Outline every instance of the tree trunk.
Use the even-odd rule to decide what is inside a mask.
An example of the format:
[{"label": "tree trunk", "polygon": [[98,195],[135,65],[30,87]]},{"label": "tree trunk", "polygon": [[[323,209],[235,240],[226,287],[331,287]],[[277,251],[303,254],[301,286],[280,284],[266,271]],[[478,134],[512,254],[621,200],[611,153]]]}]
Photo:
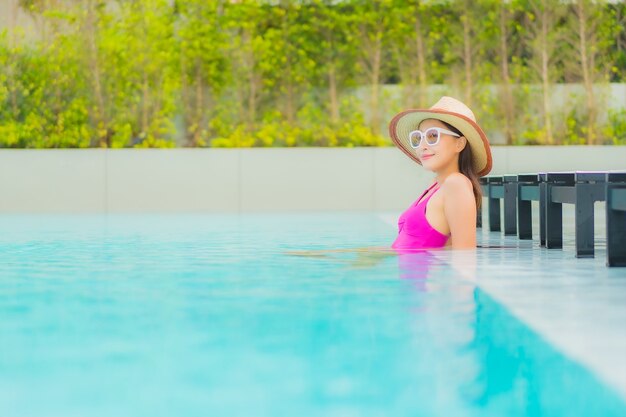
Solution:
[{"label": "tree trunk", "polygon": [[419,93],[418,103],[420,108],[425,108],[427,103],[427,78],[424,42],[420,20],[420,16],[416,13],[415,24],[415,29],[416,53],[418,71]]},{"label": "tree trunk", "polygon": [[[110,147],[108,129],[108,124],[106,116],[106,110],[104,97],[102,89],[101,76],[101,70],[98,57],[98,51],[96,43],[96,27],[97,23],[94,14],[94,7],[93,0],[85,0],[87,11],[87,19],[86,23],[88,50],[89,50],[89,62],[92,78],[92,85],[97,107],[95,110],[94,118],[96,130],[97,147]],[[103,129],[105,133],[103,137],[100,133]]]},{"label": "tree trunk", "polygon": [[500,8],[499,22],[500,32],[500,58],[501,66],[502,90],[505,118],[505,133],[507,145],[511,145],[514,141],[514,131],[513,127],[514,121],[514,103],[513,99],[508,61],[508,43],[507,20],[506,4],[502,1]]},{"label": "tree trunk", "polygon": [[470,20],[470,16],[467,15],[469,9],[465,8],[464,15],[462,16],[463,32],[463,44],[464,48],[463,52],[464,62],[465,84],[465,101],[469,108],[472,106],[473,89],[472,70],[472,37]]},{"label": "tree trunk", "polygon": [[203,94],[202,68],[198,58],[196,63],[195,86],[195,112],[194,128],[192,146],[197,147],[200,141],[201,129],[203,122],[204,97]]},{"label": "tree trunk", "polygon": [[[246,49],[243,55],[244,67],[248,69],[246,75],[248,85],[247,106],[247,119],[246,124],[249,132],[254,130],[256,118],[257,100],[257,77],[255,66],[255,61],[254,52],[250,49]],[[242,37],[243,37],[243,44],[251,48],[251,42],[252,36],[249,29],[244,29]]]},{"label": "tree trunk", "polygon": [[328,70],[329,93],[330,103],[330,110],[331,120],[333,124],[338,124],[340,116],[339,113],[339,107],[337,90],[337,86],[336,71],[334,62],[329,65]]},{"label": "tree trunk", "polygon": [[401,102],[403,106],[409,108],[414,107],[419,94],[417,82],[417,72],[416,65],[414,65],[414,56],[407,57],[406,51],[399,46],[400,42],[394,42],[391,46],[395,58],[397,63],[398,72],[401,88]]},{"label": "tree trunk", "polygon": [[251,132],[254,128],[256,120],[257,99],[256,101],[257,93],[257,89],[256,72],[252,67],[249,72],[249,84],[248,107],[248,120],[247,122]]},{"label": "tree trunk", "polygon": [[594,68],[590,66],[591,56],[587,42],[587,27],[586,22],[588,17],[584,6],[584,0],[577,0],[576,8],[577,8],[579,31],[579,54],[584,86],[586,93],[586,103],[588,120],[587,141],[588,144],[594,144],[595,140],[595,127],[596,111],[595,98],[593,86],[593,77],[591,73]]},{"label": "tree trunk", "polygon": [[[15,67],[10,64],[8,74],[8,81],[7,86],[9,90],[12,114],[12,118],[17,118],[18,114],[17,91],[15,87],[17,84],[12,80],[15,75]],[[11,54],[14,54],[15,48],[17,44],[17,38],[15,30],[15,26],[17,19],[18,8],[18,4],[16,1],[13,6],[12,12],[12,16],[10,22],[10,32],[11,30],[10,46]],[[13,60],[9,61],[13,63]]]},{"label": "tree trunk", "polygon": [[149,99],[149,88],[148,75],[144,68],[142,80],[142,97],[141,120],[142,130],[143,134],[147,136],[149,125],[149,111],[148,107]]},{"label": "tree trunk", "polygon": [[190,145],[190,127],[192,124],[192,118],[190,108],[189,88],[187,80],[186,50],[185,50],[184,41],[181,45],[181,52],[179,56],[181,92],[183,108],[182,116],[184,123],[184,132],[185,145]]},{"label": "tree trunk", "polygon": [[[150,97],[149,84],[149,76],[146,69],[147,67],[147,60],[146,51],[142,51],[141,67],[142,71],[142,84],[141,89],[142,93],[141,114],[141,127],[144,141],[148,135],[150,117],[149,116],[149,101]],[[147,36],[146,31],[147,31],[146,27],[147,23],[145,17],[145,12],[142,3],[139,3],[139,11],[143,18],[141,24],[141,33],[143,37],[142,41],[145,45]]]},{"label": "tree trunk", "polygon": [[546,139],[548,144],[553,144],[554,142],[551,119],[551,107],[549,90],[550,86],[549,67],[548,38],[548,27],[549,11],[543,8],[540,18],[541,18],[541,75],[542,85],[543,103],[544,123],[546,131]]},{"label": "tree trunk", "polygon": [[370,105],[371,117],[370,121],[371,129],[374,134],[378,134],[380,131],[379,97],[379,86],[381,69],[382,41],[382,34],[380,30],[376,33],[376,38],[372,60],[372,68],[370,81],[371,85]]},{"label": "tree trunk", "polygon": [[287,122],[291,125],[293,125],[295,121],[294,89],[292,73],[292,64],[291,59],[288,55],[287,62],[287,72],[286,76],[287,80],[286,102],[286,106],[285,110]]},{"label": "tree trunk", "polygon": [[295,93],[294,78],[293,74],[294,70],[293,49],[292,43],[289,38],[290,25],[291,3],[287,1],[280,1],[281,6],[285,11],[281,24],[284,45],[286,46],[284,51],[286,58],[286,70],[285,74],[286,82],[285,113],[286,119],[289,125],[293,125],[295,122]]}]

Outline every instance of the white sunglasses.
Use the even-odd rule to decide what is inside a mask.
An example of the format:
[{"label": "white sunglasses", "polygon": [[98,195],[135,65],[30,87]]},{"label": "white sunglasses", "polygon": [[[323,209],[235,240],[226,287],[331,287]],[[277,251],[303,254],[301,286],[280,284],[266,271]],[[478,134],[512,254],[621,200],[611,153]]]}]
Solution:
[{"label": "white sunglasses", "polygon": [[425,138],[426,142],[429,146],[434,146],[438,144],[442,133],[457,137],[461,137],[461,135],[446,129],[437,127],[432,127],[427,129],[423,132],[419,130],[416,130],[409,133],[409,142],[412,147],[418,149],[421,145],[422,139]]}]

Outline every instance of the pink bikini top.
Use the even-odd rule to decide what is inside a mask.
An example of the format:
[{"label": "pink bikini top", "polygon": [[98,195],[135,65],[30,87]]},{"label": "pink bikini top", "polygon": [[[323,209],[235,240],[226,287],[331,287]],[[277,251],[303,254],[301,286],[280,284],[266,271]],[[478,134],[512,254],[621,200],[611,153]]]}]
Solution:
[{"label": "pink bikini top", "polygon": [[426,218],[426,210],[427,204],[430,199],[438,190],[438,189],[422,201],[420,201],[422,197],[439,183],[435,182],[404,212],[400,216],[398,222],[398,235],[391,247],[397,249],[412,249],[439,248],[446,245],[449,235],[445,235],[433,228]]}]

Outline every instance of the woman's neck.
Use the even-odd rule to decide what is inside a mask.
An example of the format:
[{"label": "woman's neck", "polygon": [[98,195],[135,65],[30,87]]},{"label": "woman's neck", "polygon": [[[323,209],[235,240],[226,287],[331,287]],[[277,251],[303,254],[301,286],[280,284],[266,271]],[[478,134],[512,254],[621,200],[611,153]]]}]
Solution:
[{"label": "woman's neck", "polygon": [[443,183],[448,176],[454,173],[458,173],[460,172],[457,166],[451,166],[451,167],[443,171],[437,172],[436,174],[435,180],[439,185],[443,184]]}]

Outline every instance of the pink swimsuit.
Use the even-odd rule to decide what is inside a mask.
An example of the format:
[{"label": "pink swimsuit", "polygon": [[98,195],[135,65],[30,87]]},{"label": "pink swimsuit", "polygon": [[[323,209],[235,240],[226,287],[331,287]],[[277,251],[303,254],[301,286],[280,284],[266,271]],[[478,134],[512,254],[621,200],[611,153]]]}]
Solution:
[{"label": "pink swimsuit", "polygon": [[405,211],[400,216],[398,222],[399,233],[391,247],[397,249],[412,249],[439,248],[445,246],[449,236],[443,234],[432,227],[426,218],[426,207],[429,200],[437,191],[434,192],[422,201],[419,200],[430,190],[438,184],[436,182],[426,190],[415,203],[414,203]]}]

